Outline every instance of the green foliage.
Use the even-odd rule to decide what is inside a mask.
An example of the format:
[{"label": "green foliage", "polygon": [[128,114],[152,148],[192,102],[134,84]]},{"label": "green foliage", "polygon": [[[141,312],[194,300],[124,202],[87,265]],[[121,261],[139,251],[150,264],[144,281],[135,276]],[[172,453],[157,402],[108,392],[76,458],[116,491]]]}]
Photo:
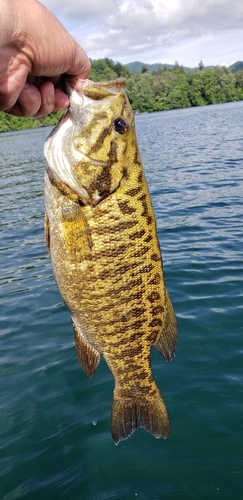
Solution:
[{"label": "green foliage", "polygon": [[191,106],[198,106],[205,105],[207,102],[204,93],[204,82],[201,74],[201,70],[200,70],[195,73],[190,73],[188,76],[188,97],[191,104]]},{"label": "green foliage", "polygon": [[92,67],[90,74],[88,78],[94,81],[105,81],[115,79],[119,77],[123,77],[127,78],[131,74],[129,70],[119,62],[115,63],[111,59],[106,58],[102,59],[91,61]]},{"label": "green foliage", "polygon": [[237,100],[243,100],[243,69],[237,72],[235,76],[236,76],[236,94]]},{"label": "green foliage", "polygon": [[204,65],[202,60],[201,59],[199,63],[198,67],[199,65],[199,70],[203,70],[204,69]]},{"label": "green foliage", "polygon": [[134,110],[141,112],[146,112],[159,111],[163,109],[161,106],[160,102],[156,97],[156,82],[153,76],[149,72],[135,74],[127,79],[126,91],[129,99]]},{"label": "green foliage", "polygon": [[[169,68],[161,65],[157,65],[157,71],[149,72],[151,64],[146,66],[141,63],[140,72],[134,73],[120,63],[112,61],[111,59],[106,58],[101,60],[92,61],[92,69],[89,78],[95,81],[103,81],[125,77],[126,79],[126,91],[133,108],[139,112],[150,112],[220,103],[241,100],[243,100],[243,69],[236,70],[223,67],[209,68],[205,68],[201,60],[196,71],[190,72],[180,66],[176,60],[174,67]],[[32,118],[21,118],[9,115],[4,113],[0,113],[0,132],[52,125],[56,124],[62,112],[53,115],[49,115],[42,119]]]},{"label": "green foliage", "polygon": [[187,72],[176,61],[173,69],[167,69],[161,66],[159,67],[157,72],[150,73],[141,71],[140,73],[132,74],[127,78],[126,90],[131,103],[134,109],[140,112],[147,112],[174,109],[233,101],[243,99],[243,69],[236,72],[223,67],[209,68],[205,69],[201,60],[197,71],[193,72]]},{"label": "green foliage", "polygon": [[10,115],[0,111],[0,132],[4,132],[16,130],[22,130],[32,128],[42,127],[49,126],[54,126],[58,121],[60,117],[63,112],[59,110],[59,112],[55,114],[51,114],[41,119],[29,117],[27,118],[23,118]]}]

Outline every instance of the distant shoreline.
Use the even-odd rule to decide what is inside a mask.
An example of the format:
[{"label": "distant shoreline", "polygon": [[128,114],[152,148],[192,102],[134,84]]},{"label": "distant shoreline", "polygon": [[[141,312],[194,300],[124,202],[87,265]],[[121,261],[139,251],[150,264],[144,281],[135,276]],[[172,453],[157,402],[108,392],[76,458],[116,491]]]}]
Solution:
[{"label": "distant shoreline", "polygon": [[[196,70],[187,71],[177,63],[172,67],[168,69],[162,65],[158,65],[157,71],[149,72],[147,65],[142,65],[140,72],[136,70],[130,71],[127,66],[107,58],[93,61],[89,78],[94,81],[101,81],[114,80],[121,77],[126,78],[126,92],[135,114],[186,108],[239,101],[243,100],[243,65],[240,61],[231,68],[221,66],[205,68],[201,60]],[[56,125],[63,111],[60,111],[56,114],[48,115],[40,120],[36,118],[20,118],[0,112],[0,132],[30,129]]]},{"label": "distant shoreline", "polygon": [[[4,131],[0,130],[0,134],[4,134],[5,133],[21,131],[26,130],[41,129],[39,128],[53,127],[57,124],[60,118],[60,116],[56,121],[55,123],[50,123],[42,124],[31,126],[13,129],[6,130]],[[136,110],[134,110],[134,115],[137,116],[148,114],[152,114],[154,113],[168,111],[172,111],[186,109],[190,109],[193,107],[186,106],[188,107],[180,108],[174,108],[166,110],[145,111],[140,112]],[[242,102],[243,100],[243,99],[235,101],[237,100],[218,103],[206,104],[195,106],[194,107],[194,108],[201,107],[205,107],[213,105],[222,104],[228,104],[236,102]],[[0,114],[0,127],[1,125],[1,112]],[[25,120],[25,118],[22,119]]]}]

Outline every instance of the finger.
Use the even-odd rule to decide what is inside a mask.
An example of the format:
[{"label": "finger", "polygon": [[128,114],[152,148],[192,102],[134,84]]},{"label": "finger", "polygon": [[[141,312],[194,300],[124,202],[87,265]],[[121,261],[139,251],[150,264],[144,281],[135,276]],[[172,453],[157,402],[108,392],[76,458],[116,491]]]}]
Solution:
[{"label": "finger", "polygon": [[42,117],[50,113],[56,112],[59,110],[67,108],[69,105],[69,100],[67,96],[63,91],[59,89],[55,89],[52,83],[48,81],[48,82],[43,83],[39,89],[37,89],[40,95],[41,103],[40,107],[36,113],[34,114],[35,109],[32,107],[27,110],[26,107],[24,109],[23,105],[18,102],[17,101],[13,107],[6,109],[6,113],[21,117],[26,116],[31,116]]},{"label": "finger", "polygon": [[63,109],[69,106],[69,100],[66,94],[59,89],[55,89],[52,83],[48,81],[41,85],[39,89],[41,94],[42,103],[40,108],[36,115],[37,117],[41,117],[53,112]]},{"label": "finger", "polygon": [[[26,117],[31,116],[35,116],[39,110],[41,106],[41,94],[39,90],[35,85],[31,84],[27,81],[23,89],[18,98],[18,102],[16,103],[18,106],[21,114],[18,116],[24,116]],[[11,112],[12,114],[13,112],[13,108]]]},{"label": "finger", "polygon": [[[5,75],[1,74],[0,85],[0,111],[6,111],[13,108],[18,99],[19,95],[25,84],[27,76],[27,73],[23,67],[19,70],[15,71],[13,75],[8,76],[7,71]],[[2,59],[1,62],[2,65]]]},{"label": "finger", "polygon": [[5,111],[7,112],[12,109],[18,97],[19,93],[18,91],[12,94],[8,93],[4,88],[3,92],[1,89],[0,92],[0,111]]},{"label": "finger", "polygon": [[51,82],[47,81],[46,80],[39,88],[40,93],[41,97],[41,105],[37,113],[36,112],[36,116],[44,116],[52,112],[55,108],[55,95],[54,86]]},{"label": "finger", "polygon": [[55,89],[56,107],[56,111],[59,110],[66,108],[69,106],[69,99],[67,95],[61,90],[57,88],[58,89]]}]

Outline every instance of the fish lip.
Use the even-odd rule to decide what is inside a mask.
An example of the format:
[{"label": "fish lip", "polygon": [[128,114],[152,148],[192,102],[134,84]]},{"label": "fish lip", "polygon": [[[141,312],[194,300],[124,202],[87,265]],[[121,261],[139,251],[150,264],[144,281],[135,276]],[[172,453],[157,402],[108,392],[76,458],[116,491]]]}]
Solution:
[{"label": "fish lip", "polygon": [[65,89],[65,93],[70,97],[73,91],[77,92],[80,96],[80,92],[84,91],[83,90],[84,84],[86,80],[79,79],[74,77],[70,77],[67,75],[66,74],[64,87]]},{"label": "fish lip", "polygon": [[[66,74],[65,79],[65,84],[64,84],[66,92],[69,98],[74,90],[80,97],[85,96],[90,97],[90,89],[97,89],[104,90],[104,95],[101,93],[100,97],[98,97],[98,100],[109,94],[112,95],[120,89],[124,89],[126,80],[124,77],[117,78],[116,80],[112,80],[100,82],[95,82],[91,80],[87,79],[83,79],[72,77],[67,76]],[[87,89],[84,88],[87,87]]]}]

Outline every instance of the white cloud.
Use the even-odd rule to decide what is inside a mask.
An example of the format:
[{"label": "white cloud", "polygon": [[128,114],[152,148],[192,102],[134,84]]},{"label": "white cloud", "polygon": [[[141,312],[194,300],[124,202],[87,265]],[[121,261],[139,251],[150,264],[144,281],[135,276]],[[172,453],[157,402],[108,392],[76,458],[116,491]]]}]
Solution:
[{"label": "white cloud", "polygon": [[[174,60],[178,58],[183,65],[188,65],[187,59],[190,54],[180,50],[186,47],[193,54],[195,44],[198,49],[197,62],[204,57],[200,52],[204,52],[204,48],[208,47],[208,56],[211,60],[215,49],[215,59],[220,56],[219,61],[215,60],[214,65],[227,58],[229,64],[232,59],[243,59],[242,41],[239,45],[239,39],[243,40],[243,2],[236,0],[91,0],[84,1],[78,0],[69,0],[65,3],[61,0],[43,0],[42,2],[55,13],[60,20],[82,45],[91,58],[110,57],[119,61],[141,59],[145,62],[156,61],[166,62],[166,54]],[[230,54],[225,40],[230,40],[232,52]],[[208,39],[212,42],[211,50],[208,45]],[[220,40],[223,45],[219,46],[216,42]],[[195,64],[192,55],[191,64]],[[220,54],[223,48],[224,53]]]}]

